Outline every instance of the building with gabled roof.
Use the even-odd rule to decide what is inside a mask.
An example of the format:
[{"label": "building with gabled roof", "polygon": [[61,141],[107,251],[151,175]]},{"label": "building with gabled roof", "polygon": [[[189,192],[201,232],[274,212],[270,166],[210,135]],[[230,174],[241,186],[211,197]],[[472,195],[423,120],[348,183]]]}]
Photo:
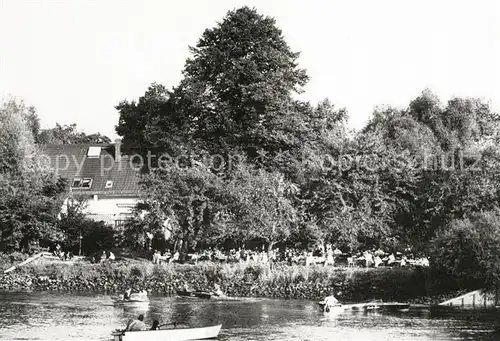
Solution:
[{"label": "building with gabled roof", "polygon": [[127,155],[121,155],[121,140],[117,139],[114,144],[48,144],[40,146],[43,163],[55,170],[59,176],[67,180],[70,187],[67,200],[78,197],[86,200],[86,206],[83,212],[96,221],[102,221],[116,226],[121,224],[132,215],[132,210],[139,199],[139,190],[140,168],[132,163],[132,157]]}]

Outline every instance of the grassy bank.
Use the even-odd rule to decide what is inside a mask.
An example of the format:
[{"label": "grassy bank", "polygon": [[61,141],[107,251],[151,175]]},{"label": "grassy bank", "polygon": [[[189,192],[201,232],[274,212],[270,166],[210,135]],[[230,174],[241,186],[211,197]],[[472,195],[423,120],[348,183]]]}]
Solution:
[{"label": "grassy bank", "polygon": [[229,296],[319,299],[328,294],[342,292],[339,296],[343,301],[359,301],[375,298],[387,300],[425,302],[433,299],[441,301],[443,293],[429,285],[429,275],[426,270],[397,268],[355,269],[308,266],[292,266],[277,264],[271,266],[251,263],[229,264],[216,264],[209,262],[192,265],[155,265],[145,261],[126,260],[111,264],[92,264],[85,262],[68,263],[44,260],[24,267],[6,275],[0,275],[0,289],[14,289],[74,291],[118,292],[130,287],[140,289],[145,288],[157,294],[168,295],[175,294],[175,290],[186,284],[198,290],[212,290],[216,282]]}]

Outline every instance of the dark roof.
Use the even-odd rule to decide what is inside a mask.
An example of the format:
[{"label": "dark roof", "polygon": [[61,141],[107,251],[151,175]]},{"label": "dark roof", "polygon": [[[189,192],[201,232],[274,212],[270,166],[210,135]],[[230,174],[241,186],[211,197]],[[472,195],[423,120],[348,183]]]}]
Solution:
[{"label": "dark roof", "polygon": [[[139,187],[140,171],[130,163],[130,156],[126,155],[121,155],[119,163],[115,159],[115,144],[48,144],[39,146],[44,157],[41,162],[46,163],[62,177],[68,180],[71,186],[73,179],[78,178],[92,178],[92,183],[90,188],[72,188],[74,193],[79,192],[89,194],[96,194],[114,196],[132,195],[136,197],[139,193]],[[101,147],[100,158],[91,158],[87,157],[89,147]],[[106,184],[109,180],[113,182],[111,188],[106,188]]]}]

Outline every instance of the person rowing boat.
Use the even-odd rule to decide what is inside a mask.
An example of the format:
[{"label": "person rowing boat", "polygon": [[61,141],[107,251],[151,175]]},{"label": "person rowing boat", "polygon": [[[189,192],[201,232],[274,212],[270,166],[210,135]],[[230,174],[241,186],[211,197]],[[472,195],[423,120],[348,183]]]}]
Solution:
[{"label": "person rowing boat", "polygon": [[[329,312],[331,307],[338,307],[343,306],[333,294],[331,296],[327,296],[322,302],[319,302],[322,307],[324,312]],[[341,294],[340,292],[336,295],[340,295]]]},{"label": "person rowing boat", "polygon": [[144,319],[144,315],[140,314],[137,319],[131,320],[127,323],[127,325],[125,329],[125,331],[142,331],[147,330],[147,326],[146,325],[143,321]]},{"label": "person rowing boat", "polygon": [[142,291],[136,293],[132,293],[132,289],[129,288],[129,289],[124,292],[124,293],[119,295],[118,299],[115,301],[122,302],[144,302],[148,301],[148,294],[146,290],[142,290]]}]

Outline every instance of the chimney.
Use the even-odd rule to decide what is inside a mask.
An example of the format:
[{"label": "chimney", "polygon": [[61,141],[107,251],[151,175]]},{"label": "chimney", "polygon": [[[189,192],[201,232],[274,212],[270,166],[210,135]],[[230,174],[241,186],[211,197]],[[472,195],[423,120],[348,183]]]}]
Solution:
[{"label": "chimney", "polygon": [[123,141],[119,138],[118,137],[115,141],[115,162],[119,163],[121,160],[121,141]]}]

